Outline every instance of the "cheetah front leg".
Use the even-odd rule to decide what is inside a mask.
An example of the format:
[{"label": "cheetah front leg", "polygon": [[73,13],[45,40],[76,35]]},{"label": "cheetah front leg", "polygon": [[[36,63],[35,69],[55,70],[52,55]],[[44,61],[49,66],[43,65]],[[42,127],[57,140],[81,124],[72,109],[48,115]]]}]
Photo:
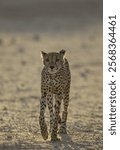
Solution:
[{"label": "cheetah front leg", "polygon": [[50,115],[50,132],[52,132],[53,122],[53,115],[54,117],[53,112],[53,94],[51,93],[49,93],[46,97],[49,111]]},{"label": "cheetah front leg", "polygon": [[67,134],[66,127],[67,118],[68,112],[69,98],[69,89],[65,91],[67,93],[64,94],[63,101],[64,111],[62,113],[61,125],[60,126],[59,133],[63,134]]},{"label": "cheetah front leg", "polygon": [[62,97],[61,95],[55,95],[55,106],[54,119],[52,131],[51,136],[51,141],[56,141],[60,139],[58,138],[57,137],[57,133],[59,120],[60,115],[59,117],[61,103]]},{"label": "cheetah front leg", "polygon": [[46,140],[48,137],[47,124],[46,126],[45,118],[44,113],[45,115],[46,101],[46,96],[43,95],[41,98],[40,103],[40,114],[39,121],[41,132],[41,134],[44,140]]}]

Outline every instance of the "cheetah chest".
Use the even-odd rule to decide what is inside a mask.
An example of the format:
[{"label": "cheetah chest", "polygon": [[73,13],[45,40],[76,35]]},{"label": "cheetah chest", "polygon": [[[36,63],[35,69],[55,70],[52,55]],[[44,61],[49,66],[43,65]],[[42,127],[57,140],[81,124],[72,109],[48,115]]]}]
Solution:
[{"label": "cheetah chest", "polygon": [[61,91],[62,92],[64,90],[65,86],[65,79],[64,81],[62,76],[47,76],[45,80],[45,83],[48,90],[55,94]]}]

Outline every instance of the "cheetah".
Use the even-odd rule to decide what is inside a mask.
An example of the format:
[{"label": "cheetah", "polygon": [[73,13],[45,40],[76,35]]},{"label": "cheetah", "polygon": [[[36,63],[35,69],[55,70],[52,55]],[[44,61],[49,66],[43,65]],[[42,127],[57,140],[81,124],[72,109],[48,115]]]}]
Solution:
[{"label": "cheetah", "polygon": [[[50,115],[50,125],[51,141],[55,141],[60,140],[57,136],[57,130],[59,133],[64,134],[66,134],[67,133],[66,128],[66,124],[68,112],[69,98],[70,88],[71,76],[69,66],[69,64],[67,60],[64,56],[65,56],[65,50],[61,50],[60,52],[51,52],[49,53],[41,52],[43,60],[43,65],[44,65],[43,69],[41,73],[41,90],[40,109],[40,114],[39,121],[41,132],[41,134],[44,140],[48,139],[48,136],[47,125],[45,121],[45,109],[47,104],[48,106],[48,107]],[[62,117],[60,117],[60,110],[62,99],[63,101],[63,108]],[[58,130],[58,124],[60,124],[60,127],[59,132]],[[55,101],[54,103],[55,105],[53,106],[53,101]],[[55,100],[53,98],[54,95]]]}]

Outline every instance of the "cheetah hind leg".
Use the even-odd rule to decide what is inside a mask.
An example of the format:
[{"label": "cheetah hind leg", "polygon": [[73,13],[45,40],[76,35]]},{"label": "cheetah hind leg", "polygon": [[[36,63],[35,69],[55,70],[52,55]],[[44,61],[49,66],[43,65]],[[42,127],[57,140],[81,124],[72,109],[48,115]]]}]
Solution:
[{"label": "cheetah hind leg", "polygon": [[[61,118],[59,114],[58,121],[59,125],[61,125]],[[50,126],[49,133],[53,132],[52,131],[52,126]]]},{"label": "cheetah hind leg", "polygon": [[66,125],[65,119],[66,121],[67,119],[67,113],[63,111],[61,123],[60,128],[58,132],[60,134],[67,134]]},{"label": "cheetah hind leg", "polygon": [[58,133],[61,134],[67,134],[66,125],[68,112],[69,98],[69,93],[70,85],[68,85],[66,91],[65,89],[65,94],[63,100],[64,111],[62,112],[62,116],[60,128]]},{"label": "cheetah hind leg", "polygon": [[[51,141],[53,142],[57,141],[61,141],[59,140],[61,139],[52,137]],[[61,118],[59,114],[58,121],[59,125],[61,125]],[[50,127],[50,132],[51,134],[52,130]]]}]

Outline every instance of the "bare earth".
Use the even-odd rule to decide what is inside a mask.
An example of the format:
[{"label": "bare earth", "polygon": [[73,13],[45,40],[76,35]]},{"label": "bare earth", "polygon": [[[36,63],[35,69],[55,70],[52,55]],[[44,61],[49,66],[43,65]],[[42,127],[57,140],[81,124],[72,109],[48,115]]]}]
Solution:
[{"label": "bare earth", "polygon": [[[64,17],[60,16],[56,19],[54,15],[51,22],[50,16],[42,18],[42,21],[34,20],[34,24],[32,19],[26,21],[24,16],[21,22],[16,19],[14,15],[10,14],[10,19],[7,18],[7,12],[4,16],[0,14],[0,26],[1,24],[0,35],[0,150],[20,150],[18,149],[41,150],[102,150],[102,21],[98,21],[99,13],[96,18],[92,19],[88,18],[88,20],[83,17],[79,18],[75,15],[71,18],[67,15],[67,10]],[[68,133],[67,135],[59,135],[62,141],[51,143],[50,138],[46,141],[43,140],[40,133],[39,122],[39,111],[40,89],[40,74],[42,67],[42,62],[40,54],[41,50],[48,52],[61,50],[62,49],[66,49],[66,56],[69,60],[72,76],[72,80],[70,98],[67,127]],[[49,127],[49,116],[48,109],[46,109],[46,120]],[[93,11],[88,12],[89,16],[95,13],[93,8]],[[32,23],[28,28],[28,23]],[[77,14],[77,11],[71,10]],[[50,25],[46,26],[50,23]]]}]

